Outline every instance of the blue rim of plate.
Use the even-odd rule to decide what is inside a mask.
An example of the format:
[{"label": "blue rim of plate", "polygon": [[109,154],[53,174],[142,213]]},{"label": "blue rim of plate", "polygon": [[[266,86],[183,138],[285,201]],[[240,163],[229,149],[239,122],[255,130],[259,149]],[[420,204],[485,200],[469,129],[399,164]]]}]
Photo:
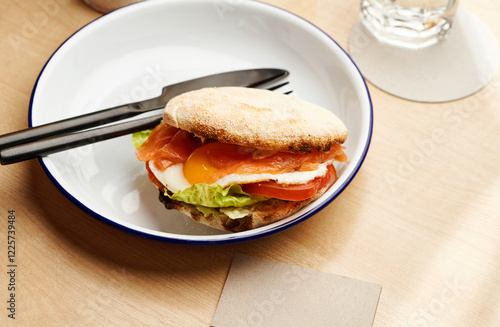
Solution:
[{"label": "blue rim of plate", "polygon": [[[259,2],[254,2],[254,4],[272,7],[307,23],[329,38],[346,56],[353,65],[359,74],[365,88],[368,99],[370,118],[369,117],[368,136],[360,160],[353,169],[352,173],[346,180],[343,186],[336,190],[322,205],[318,206],[296,218],[292,220],[270,228],[260,234],[240,236],[240,233],[227,234],[227,238],[223,240],[199,240],[193,239],[189,240],[153,235],[127,227],[101,215],[87,207],[66,190],[49,171],[42,158],[37,159],[42,168],[53,184],[58,188],[60,192],[86,213],[100,221],[116,228],[129,234],[151,240],[172,243],[190,245],[221,245],[245,242],[254,240],[269,236],[285,230],[313,216],[331,203],[335,198],[339,196],[352,181],[357,174],[365,159],[371,142],[373,127],[373,106],[370,94],[365,80],[359,69],[347,52],[331,37],[317,26],[303,18],[282,8],[277,7],[270,4]],[[140,6],[142,2],[131,4],[99,17],[83,26],[67,38],[53,53],[44,65],[35,82],[31,95],[29,104],[28,121],[29,127],[33,127],[32,119],[33,101],[39,80],[43,74],[46,67],[53,57],[66,42],[88,26],[100,20],[104,19],[125,7],[136,6]]]}]

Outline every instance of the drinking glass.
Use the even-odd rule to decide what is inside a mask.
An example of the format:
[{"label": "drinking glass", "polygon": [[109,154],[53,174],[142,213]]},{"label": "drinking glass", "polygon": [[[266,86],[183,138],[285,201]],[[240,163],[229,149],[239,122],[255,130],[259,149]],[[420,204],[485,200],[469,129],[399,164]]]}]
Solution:
[{"label": "drinking glass", "polygon": [[487,27],[477,18],[458,8],[459,0],[360,0],[360,18],[351,31],[349,42],[350,55],[366,79],[379,88],[391,94],[410,100],[424,102],[442,102],[455,100],[475,93],[487,84],[493,77],[498,67],[499,59],[499,51],[496,39]]},{"label": "drinking glass", "polygon": [[459,0],[361,0],[361,12],[363,24],[380,40],[402,46],[414,48],[424,47],[436,43],[446,37],[452,26]]}]

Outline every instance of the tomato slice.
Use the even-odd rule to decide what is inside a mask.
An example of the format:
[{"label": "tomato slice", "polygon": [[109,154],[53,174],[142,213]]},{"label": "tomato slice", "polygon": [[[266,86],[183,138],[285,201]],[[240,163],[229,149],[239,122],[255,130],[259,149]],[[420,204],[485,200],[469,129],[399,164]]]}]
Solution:
[{"label": "tomato slice", "polygon": [[336,171],[333,165],[329,165],[328,170],[325,176],[316,178],[304,184],[290,185],[286,185],[280,184],[274,181],[270,181],[247,184],[242,185],[243,191],[249,194],[261,195],[285,200],[300,201],[308,199],[314,196],[317,192],[317,191],[325,186],[333,184],[337,178]]}]

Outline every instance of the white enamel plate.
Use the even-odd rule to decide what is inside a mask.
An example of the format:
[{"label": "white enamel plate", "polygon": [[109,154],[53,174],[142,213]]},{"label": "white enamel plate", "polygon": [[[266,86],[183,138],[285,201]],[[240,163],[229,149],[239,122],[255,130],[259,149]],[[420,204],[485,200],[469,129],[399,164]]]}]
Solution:
[{"label": "white enamel plate", "polygon": [[372,108],[369,94],[363,78],[349,57],[334,40],[310,23],[284,10],[265,4],[251,1],[149,0],[120,9],[102,17],[85,26],[63,43],[46,64],[33,90],[30,109],[30,127],[121,104],[157,96],[163,86],[185,80],[219,72],[255,68],[281,68],[290,71],[288,79],[294,95],[329,109],[343,120],[350,132],[345,145],[349,163],[339,166],[338,181],[321,198],[287,219],[254,230],[237,233],[226,233],[200,225],[178,212],[166,210],[158,200],[157,190],[148,180],[144,164],[136,159],[130,135],[54,154],[40,159],[41,165],[58,188],[78,206],[94,217],[125,231],[152,239],[191,244],[218,244],[244,241],[272,234],[296,224],[320,211],[344,190],[358,171],[368,150],[372,131]]}]

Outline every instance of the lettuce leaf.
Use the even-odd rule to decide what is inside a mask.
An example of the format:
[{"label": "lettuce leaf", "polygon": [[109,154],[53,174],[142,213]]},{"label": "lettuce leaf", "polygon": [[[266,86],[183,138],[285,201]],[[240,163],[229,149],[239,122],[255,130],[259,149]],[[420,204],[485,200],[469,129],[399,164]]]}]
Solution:
[{"label": "lettuce leaf", "polygon": [[132,142],[136,149],[139,147],[146,141],[153,129],[150,129],[142,131],[133,133],[132,136]]},{"label": "lettuce leaf", "polygon": [[214,216],[218,214],[219,214],[219,210],[215,209],[217,208],[212,208],[200,206],[196,206],[195,208],[202,213],[205,217]]},{"label": "lettuce leaf", "polygon": [[266,200],[266,197],[247,194],[242,189],[240,185],[234,184],[223,189],[220,185],[210,185],[203,183],[195,184],[188,188],[177,192],[171,196],[166,193],[164,194],[172,199],[199,206],[211,208],[223,208],[234,207],[238,208],[250,206],[256,203]]}]

